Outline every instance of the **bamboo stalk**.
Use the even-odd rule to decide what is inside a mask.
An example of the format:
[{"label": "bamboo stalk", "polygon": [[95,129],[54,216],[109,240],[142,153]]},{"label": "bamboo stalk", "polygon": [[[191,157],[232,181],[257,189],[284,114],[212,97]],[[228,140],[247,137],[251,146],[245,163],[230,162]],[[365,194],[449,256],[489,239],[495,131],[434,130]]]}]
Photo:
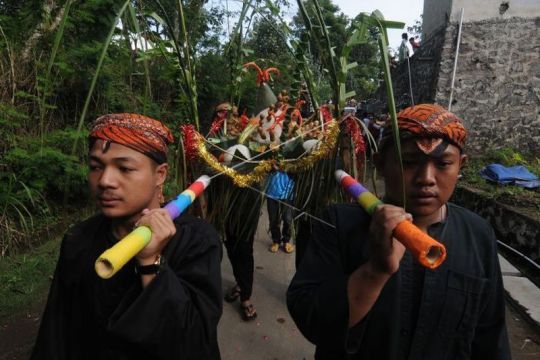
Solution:
[{"label": "bamboo stalk", "polygon": [[71,153],[74,155],[76,151],[79,137],[86,115],[91,98],[104,60],[118,21],[126,9],[130,2],[130,0],[126,0],[118,12],[113,22],[109,33],[104,44],[92,81],[88,92],[78,124],[76,133],[77,135],[74,142]]}]

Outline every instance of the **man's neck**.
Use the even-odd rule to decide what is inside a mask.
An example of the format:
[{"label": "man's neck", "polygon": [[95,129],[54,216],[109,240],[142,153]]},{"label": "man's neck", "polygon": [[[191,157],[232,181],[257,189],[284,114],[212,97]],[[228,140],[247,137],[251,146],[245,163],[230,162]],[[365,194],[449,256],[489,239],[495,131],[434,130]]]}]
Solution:
[{"label": "man's neck", "polygon": [[128,235],[132,231],[134,230],[134,226],[137,221],[141,216],[138,214],[127,218],[117,218],[113,219],[111,224],[112,232],[115,238],[121,239]]},{"label": "man's neck", "polygon": [[[133,231],[138,220],[142,217],[142,213],[140,212],[133,215],[125,217],[119,218],[113,218],[111,225],[112,232],[115,238],[119,239],[123,238]],[[155,201],[150,204],[145,208],[152,209],[159,208],[159,202]]]},{"label": "man's neck", "polygon": [[441,222],[445,220],[447,215],[447,204],[443,204],[438,210],[431,214],[423,217],[413,217],[413,222],[416,226],[422,230],[427,233],[427,229],[433,224]]}]

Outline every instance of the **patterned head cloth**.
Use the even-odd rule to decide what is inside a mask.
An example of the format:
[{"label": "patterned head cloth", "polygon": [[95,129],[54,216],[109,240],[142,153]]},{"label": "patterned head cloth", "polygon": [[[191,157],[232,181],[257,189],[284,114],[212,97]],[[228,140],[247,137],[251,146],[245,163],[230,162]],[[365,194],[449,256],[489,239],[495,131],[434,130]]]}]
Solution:
[{"label": "patterned head cloth", "polygon": [[89,137],[92,139],[100,139],[105,140],[104,147],[105,152],[111,141],[128,147],[149,156],[159,164],[167,162],[168,145],[174,141],[173,135],[167,127],[160,122],[151,118],[139,114],[123,113],[118,114],[110,114],[102,116],[95,120]]},{"label": "patterned head cloth", "polygon": [[[464,148],[467,132],[460,118],[438,105],[430,104],[422,104],[410,107],[400,111],[397,116],[398,127],[400,131],[401,140],[414,139],[419,149],[428,155],[433,156],[439,156],[445,150],[449,143],[455,145],[461,150]],[[385,125],[380,145],[381,149],[393,142],[392,128],[389,120]]]}]

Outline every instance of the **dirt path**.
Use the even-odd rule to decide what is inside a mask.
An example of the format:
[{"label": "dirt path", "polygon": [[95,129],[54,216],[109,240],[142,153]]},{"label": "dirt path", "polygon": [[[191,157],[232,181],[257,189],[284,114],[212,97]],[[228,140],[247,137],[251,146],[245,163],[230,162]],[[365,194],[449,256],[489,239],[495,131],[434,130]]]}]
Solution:
[{"label": "dirt path", "polygon": [[13,315],[5,319],[0,319],[0,360],[25,360],[29,358],[37,333],[41,315],[45,302],[47,294],[43,294],[42,298],[33,306],[28,310],[22,313]]}]

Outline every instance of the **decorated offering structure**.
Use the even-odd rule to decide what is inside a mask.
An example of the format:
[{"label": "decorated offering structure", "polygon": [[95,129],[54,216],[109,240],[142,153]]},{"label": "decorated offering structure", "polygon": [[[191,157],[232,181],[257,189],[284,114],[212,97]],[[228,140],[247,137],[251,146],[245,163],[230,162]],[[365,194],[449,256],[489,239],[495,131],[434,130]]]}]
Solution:
[{"label": "decorated offering structure", "polygon": [[[245,187],[262,181],[275,167],[290,173],[298,173],[313,167],[316,162],[331,155],[336,146],[340,132],[339,121],[332,117],[330,109],[326,106],[319,108],[306,119],[300,114],[304,100],[297,100],[290,106],[291,99],[286,90],[282,91],[276,96],[268,84],[271,73],[280,74],[277,68],[260,69],[254,62],[243,65],[247,68],[255,68],[258,73],[257,82],[258,86],[257,101],[254,111],[250,117],[244,114],[240,115],[237,108],[225,102],[217,106],[216,114],[207,137],[202,136],[192,125],[182,126],[187,157],[190,160],[199,159],[216,172],[225,174],[232,178],[236,186]],[[363,148],[363,140],[356,127],[356,141],[361,142],[358,148],[360,152]]]}]

